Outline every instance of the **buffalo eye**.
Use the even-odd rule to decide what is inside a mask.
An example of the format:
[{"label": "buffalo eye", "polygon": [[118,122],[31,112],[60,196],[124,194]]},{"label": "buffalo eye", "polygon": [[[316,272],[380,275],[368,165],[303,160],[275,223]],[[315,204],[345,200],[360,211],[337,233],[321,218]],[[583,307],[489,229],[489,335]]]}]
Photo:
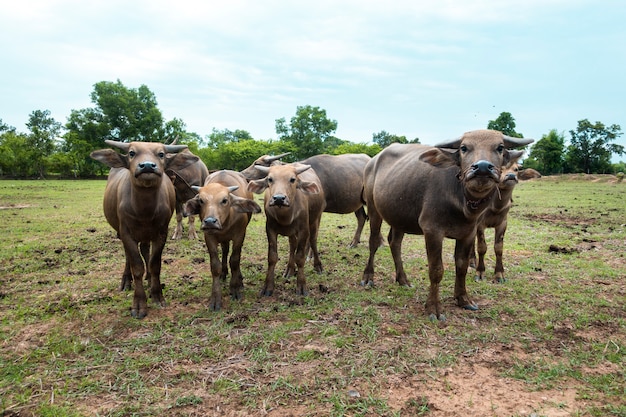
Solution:
[{"label": "buffalo eye", "polygon": [[162,151],[158,153],[158,157],[162,159],[165,157],[165,153]]},{"label": "buffalo eye", "polygon": [[227,205],[228,202],[228,198],[226,197],[224,197],[221,202],[222,205]]},{"label": "buffalo eye", "polygon": [[271,184],[272,182],[273,184],[273,178],[271,177],[267,177],[267,182]]},{"label": "buffalo eye", "polygon": [[290,183],[292,183],[292,184],[296,182],[296,178],[295,177],[291,177],[290,179]]},{"label": "buffalo eye", "polygon": [[499,144],[498,148],[497,146],[497,151],[498,153],[502,153],[503,152],[505,147],[504,146],[503,144]]},{"label": "buffalo eye", "polygon": [[130,158],[134,158],[136,156],[136,152],[133,150],[129,151],[129,154],[128,154]]},{"label": "buffalo eye", "polygon": [[462,145],[460,146],[460,150],[462,153],[466,153],[468,151],[468,147],[466,145]]},{"label": "buffalo eye", "polygon": [[196,197],[197,202],[201,205],[204,204],[204,200],[203,202],[202,198],[198,197]]}]

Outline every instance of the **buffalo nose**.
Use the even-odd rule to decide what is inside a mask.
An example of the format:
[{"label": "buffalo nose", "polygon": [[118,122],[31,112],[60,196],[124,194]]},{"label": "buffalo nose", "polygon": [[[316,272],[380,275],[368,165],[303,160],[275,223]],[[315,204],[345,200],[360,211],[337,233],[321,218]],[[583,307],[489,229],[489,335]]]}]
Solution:
[{"label": "buffalo nose", "polygon": [[217,223],[217,219],[214,217],[208,216],[210,217],[206,217],[203,221],[206,225],[215,225]]},{"label": "buffalo nose", "polygon": [[286,196],[282,194],[276,194],[272,196],[272,203],[275,205],[281,206],[285,204]]},{"label": "buffalo nose", "polygon": [[139,169],[144,170],[148,169],[149,170],[154,170],[157,168],[157,164],[151,161],[145,161],[138,164]]},{"label": "buffalo nose", "polygon": [[516,179],[516,175],[512,173],[510,173],[505,176],[505,180],[514,180]]},{"label": "buffalo nose", "polygon": [[477,174],[479,174],[488,175],[493,173],[495,166],[491,163],[489,161],[483,160],[479,160],[471,166],[472,170]]}]

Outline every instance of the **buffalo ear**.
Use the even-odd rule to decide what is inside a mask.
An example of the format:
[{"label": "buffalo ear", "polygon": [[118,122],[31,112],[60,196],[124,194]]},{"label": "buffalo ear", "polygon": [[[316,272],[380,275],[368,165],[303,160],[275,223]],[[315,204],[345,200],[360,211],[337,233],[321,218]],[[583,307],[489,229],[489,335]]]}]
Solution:
[{"label": "buffalo ear", "polygon": [[196,197],[189,200],[185,203],[183,211],[185,216],[193,215],[197,215],[201,214],[200,211],[200,201],[198,197]]},{"label": "buffalo ear", "polygon": [[300,181],[297,188],[298,188],[305,192],[305,193],[312,194],[317,194],[320,192],[320,188],[317,183],[313,182],[304,181]]},{"label": "buffalo ear", "polygon": [[514,163],[524,154],[524,150],[508,150],[505,152],[504,159],[504,164],[508,166],[512,165]]},{"label": "buffalo ear", "polygon": [[167,153],[165,161],[166,169],[175,171],[179,171],[192,164],[198,161],[200,158],[190,152],[181,152],[177,153]]},{"label": "buffalo ear", "polygon": [[264,178],[257,180],[253,180],[249,182],[247,187],[249,191],[258,194],[262,193],[267,187],[267,183],[265,178]]},{"label": "buffalo ear", "polygon": [[419,160],[420,160],[433,166],[441,168],[446,168],[460,165],[458,158],[458,151],[452,152],[445,151],[439,148],[434,148],[426,151],[420,155]]},{"label": "buffalo ear", "polygon": [[237,212],[244,213],[257,213],[261,212],[261,207],[254,201],[250,199],[239,197],[235,195],[231,194],[231,202],[232,206]]},{"label": "buffalo ear", "polygon": [[112,168],[128,168],[128,160],[126,156],[119,153],[111,149],[104,149],[91,152],[90,157]]}]

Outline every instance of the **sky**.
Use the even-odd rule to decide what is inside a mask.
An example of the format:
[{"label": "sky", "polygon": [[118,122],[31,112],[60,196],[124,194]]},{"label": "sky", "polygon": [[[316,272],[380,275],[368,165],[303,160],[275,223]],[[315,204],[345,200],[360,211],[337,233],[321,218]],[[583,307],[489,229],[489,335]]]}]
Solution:
[{"label": "sky", "polygon": [[[54,119],[64,124],[72,110],[95,107],[90,98],[96,82],[120,80],[125,87],[135,89],[145,84],[154,94],[165,120],[177,118],[185,122],[186,130],[204,137],[216,130],[245,130],[258,140],[276,139],[275,122],[278,118],[292,119],[298,106],[318,107],[339,124],[334,136],[357,143],[371,143],[373,134],[383,131],[432,144],[461,136],[466,131],[485,128],[504,111],[513,114],[517,132],[537,140],[554,128],[568,139],[580,119],[620,125],[626,132],[626,9],[621,0],[434,0],[317,0],[313,1],[253,0],[145,0],[0,0],[0,120],[24,133],[29,115],[36,110],[49,110]],[[626,145],[626,134],[614,143]]]}]

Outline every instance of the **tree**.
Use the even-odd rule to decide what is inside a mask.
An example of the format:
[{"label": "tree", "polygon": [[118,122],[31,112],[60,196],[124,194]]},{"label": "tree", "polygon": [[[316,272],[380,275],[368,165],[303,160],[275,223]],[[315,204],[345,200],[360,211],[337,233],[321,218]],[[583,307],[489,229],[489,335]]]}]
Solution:
[{"label": "tree", "polygon": [[521,133],[517,133],[515,130],[516,125],[515,120],[512,115],[508,112],[501,112],[496,120],[490,120],[488,123],[487,129],[496,130],[500,131],[504,134],[512,137],[523,138],[523,136]]},{"label": "tree", "polygon": [[29,119],[26,125],[31,132],[27,137],[27,144],[30,148],[31,160],[34,166],[36,173],[40,178],[44,177],[46,169],[45,162],[46,158],[52,155],[56,148],[56,140],[61,130],[61,124],[53,119],[49,110],[35,110],[30,114]]},{"label": "tree", "polygon": [[108,125],[110,139],[125,141],[158,141],[162,142],[166,139],[163,127],[163,117],[157,106],[156,96],[145,85],[141,85],[138,89],[131,89],[124,86],[118,79],[116,83],[104,81],[99,82],[94,85],[94,90],[91,94],[91,99],[103,117],[102,121]]},{"label": "tree", "polygon": [[10,128],[0,133],[0,175],[8,175],[16,177],[24,177],[30,175],[33,166],[31,162],[30,153],[30,148],[27,142],[27,137],[25,134],[17,133],[14,128]]},{"label": "tree", "polygon": [[565,139],[563,134],[559,134],[554,128],[548,134],[543,136],[531,149],[529,156],[524,162],[524,168],[533,168],[545,175],[555,174],[563,172],[563,168],[565,143]]},{"label": "tree", "polygon": [[372,141],[380,146],[380,148],[384,148],[388,146],[393,143],[399,143],[403,144],[410,143],[420,143],[419,138],[416,138],[411,141],[407,140],[406,136],[400,136],[391,134],[383,130],[373,134],[373,138]]},{"label": "tree", "polygon": [[607,127],[602,123],[597,121],[594,125],[586,119],[578,121],[577,131],[571,130],[570,133],[571,137],[566,156],[566,167],[569,172],[600,173],[604,173],[611,172],[611,165],[610,161],[613,153],[620,155],[624,154],[624,146],[611,143],[622,135],[620,126],[615,124]]},{"label": "tree", "polygon": [[295,116],[291,118],[289,126],[284,118],[276,119],[276,131],[282,141],[287,143],[294,158],[298,160],[304,159],[311,156],[323,153],[327,147],[328,141],[335,142],[335,138],[331,136],[337,130],[337,121],[328,119],[325,110],[308,105],[306,106],[298,106],[296,112]]}]

